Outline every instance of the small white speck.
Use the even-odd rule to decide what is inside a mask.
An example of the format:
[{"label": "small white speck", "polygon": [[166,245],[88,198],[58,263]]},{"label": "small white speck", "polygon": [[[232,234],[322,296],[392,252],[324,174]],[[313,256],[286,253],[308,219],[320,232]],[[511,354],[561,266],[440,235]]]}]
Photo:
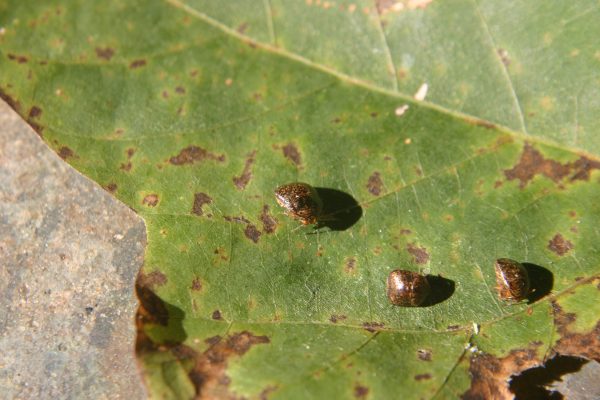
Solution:
[{"label": "small white speck", "polygon": [[0,29],[0,36],[4,35],[6,33],[6,29],[3,27],[1,28]]},{"label": "small white speck", "polygon": [[124,235],[120,234],[116,234],[112,237],[116,240],[122,240],[124,237]]},{"label": "small white speck", "polygon": [[427,83],[423,83],[415,94],[414,97],[415,100],[419,101],[423,101],[425,98],[427,94],[428,90],[428,85]]},{"label": "small white speck", "polygon": [[473,322],[473,331],[475,335],[479,334],[479,325],[477,323]]},{"label": "small white speck", "polygon": [[404,140],[404,144],[411,144],[412,141],[411,138],[407,138]]},{"label": "small white speck", "polygon": [[401,106],[400,106],[395,109],[395,115],[397,116],[401,116],[409,109],[409,105],[405,104]]}]

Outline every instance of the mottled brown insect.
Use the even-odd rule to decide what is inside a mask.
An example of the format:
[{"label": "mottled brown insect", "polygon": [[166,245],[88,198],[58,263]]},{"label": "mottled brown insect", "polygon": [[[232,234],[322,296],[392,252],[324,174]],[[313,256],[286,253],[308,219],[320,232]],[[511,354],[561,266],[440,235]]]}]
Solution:
[{"label": "mottled brown insect", "polygon": [[418,273],[410,271],[398,269],[390,272],[387,281],[387,295],[391,303],[395,305],[413,307],[421,305],[428,296],[431,289],[428,281],[426,277]]},{"label": "mottled brown insect", "polygon": [[498,294],[501,299],[516,302],[521,301],[527,297],[529,293],[530,287],[529,277],[527,271],[522,264],[514,260],[506,258],[501,258],[495,261],[495,272],[497,285],[496,287]]},{"label": "mottled brown insect", "polygon": [[275,196],[278,204],[284,208],[287,214],[293,218],[298,219],[303,225],[313,224],[317,223],[323,208],[322,202],[316,190],[311,186],[305,183],[295,182],[278,187],[275,191]]}]

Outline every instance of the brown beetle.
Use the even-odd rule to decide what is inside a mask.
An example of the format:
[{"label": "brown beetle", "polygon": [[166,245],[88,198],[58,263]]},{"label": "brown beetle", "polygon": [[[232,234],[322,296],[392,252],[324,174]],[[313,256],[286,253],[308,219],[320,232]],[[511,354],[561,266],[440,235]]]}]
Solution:
[{"label": "brown beetle", "polygon": [[495,273],[497,286],[496,287],[499,297],[503,300],[518,302],[524,299],[528,296],[530,288],[529,276],[524,266],[520,263],[514,260],[506,258],[500,258],[495,261]]},{"label": "brown beetle", "polygon": [[391,303],[395,305],[413,307],[421,305],[428,296],[431,289],[428,281],[426,277],[418,273],[410,271],[398,269],[390,272],[387,281],[387,295]]},{"label": "brown beetle", "polygon": [[275,191],[275,196],[278,204],[284,208],[287,214],[293,218],[297,219],[304,225],[313,224],[317,223],[321,214],[323,207],[321,199],[315,189],[311,186],[305,183],[295,182],[278,187]]}]

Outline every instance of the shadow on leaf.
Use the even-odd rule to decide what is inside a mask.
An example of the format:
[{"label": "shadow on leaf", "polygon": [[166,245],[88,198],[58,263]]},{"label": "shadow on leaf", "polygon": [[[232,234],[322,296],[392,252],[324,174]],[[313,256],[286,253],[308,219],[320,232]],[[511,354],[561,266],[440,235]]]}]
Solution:
[{"label": "shadow on leaf", "polygon": [[[137,311],[136,320],[137,329],[136,350],[138,354],[147,351],[155,350],[158,345],[174,346],[184,342],[187,336],[182,324],[186,314],[179,308],[164,301],[156,295],[152,289],[146,286],[140,286],[138,277],[138,282],[136,282],[136,291],[140,304]],[[148,335],[151,330],[151,336]]]},{"label": "shadow on leaf", "polygon": [[323,203],[323,208],[317,228],[326,227],[334,231],[343,231],[348,229],[356,223],[362,217],[362,208],[352,196],[345,192],[334,189],[317,187],[316,190]]},{"label": "shadow on leaf", "polygon": [[430,286],[431,290],[430,294],[421,306],[422,307],[429,307],[440,303],[446,300],[451,297],[454,292],[455,288],[455,284],[452,280],[438,276],[431,275],[427,275],[427,280]]},{"label": "shadow on leaf", "polygon": [[527,296],[528,304],[531,304],[539,300],[549,294],[553,286],[553,276],[552,272],[545,268],[535,264],[529,263],[523,263],[523,265],[527,271],[530,282],[530,294]]}]

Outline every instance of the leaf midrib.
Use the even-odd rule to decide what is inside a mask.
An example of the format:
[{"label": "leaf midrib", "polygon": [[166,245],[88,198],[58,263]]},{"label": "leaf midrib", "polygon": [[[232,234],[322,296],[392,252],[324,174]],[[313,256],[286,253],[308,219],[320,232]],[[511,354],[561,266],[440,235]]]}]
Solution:
[{"label": "leaf midrib", "polygon": [[[412,105],[417,105],[449,116],[462,121],[469,121],[484,122],[491,125],[500,132],[507,133],[524,141],[534,142],[584,156],[594,160],[600,161],[600,155],[593,154],[582,148],[568,146],[543,136],[532,135],[514,130],[500,123],[481,118],[474,115],[450,109],[442,105],[425,100],[417,101],[411,96],[401,92],[387,89],[349,75],[322,64],[317,63],[300,55],[267,43],[261,42],[240,33],[221,22],[177,0],[162,0],[167,4],[182,11],[223,32],[245,43],[249,43],[265,51],[302,64],[308,67],[328,74],[346,83],[399,99]],[[519,118],[525,130],[525,124],[520,105],[510,77],[505,69],[502,70],[507,79],[520,114]],[[486,24],[481,15],[479,15],[483,25]],[[489,40],[493,40],[488,31]]]}]

